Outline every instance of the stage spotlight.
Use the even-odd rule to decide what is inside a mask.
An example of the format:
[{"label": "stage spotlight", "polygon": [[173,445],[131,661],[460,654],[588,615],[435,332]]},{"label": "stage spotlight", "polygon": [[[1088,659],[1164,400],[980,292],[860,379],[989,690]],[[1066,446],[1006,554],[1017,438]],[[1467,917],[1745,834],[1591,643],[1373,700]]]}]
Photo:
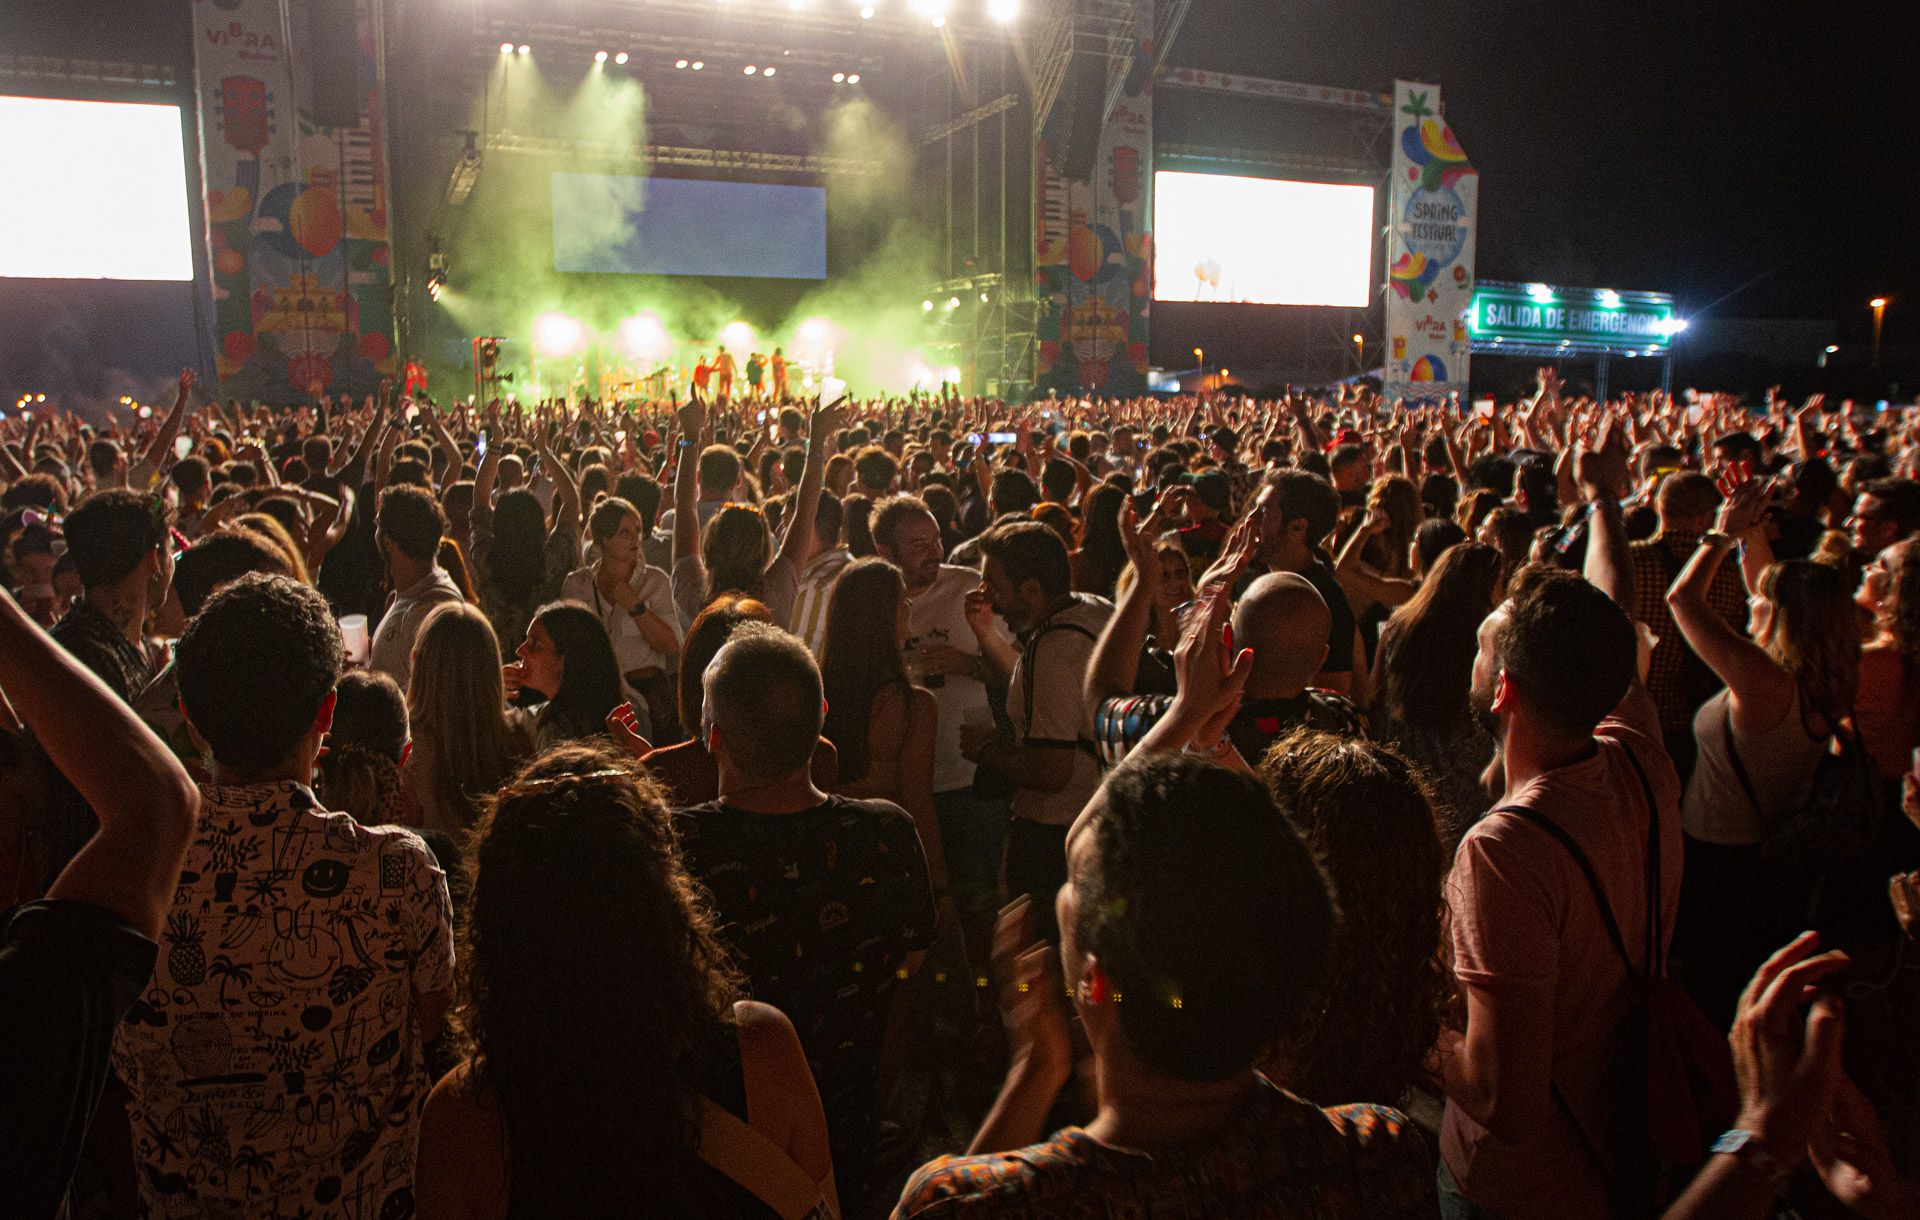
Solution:
[{"label": "stage spotlight", "polygon": [[604,50],[598,50],[594,57],[596,64],[603,64],[609,59],[609,53]]},{"label": "stage spotlight", "polygon": [[695,71],[700,71],[704,69],[705,65],[703,61],[695,60],[690,65],[691,69]]},{"label": "stage spotlight", "polygon": [[749,352],[756,340],[756,333],[751,324],[737,320],[725,326],[720,333],[720,342],[740,352]]},{"label": "stage spotlight", "polygon": [[832,81],[837,84],[844,83],[847,75],[843,72],[835,72],[832,77]]},{"label": "stage spotlight", "polygon": [[943,28],[946,23],[946,18],[944,14],[940,14],[934,16],[931,20],[932,27],[936,29]]},{"label": "stage spotlight", "polygon": [[859,16],[864,20],[871,19],[875,13],[875,9],[871,6],[867,6],[860,9]]},{"label": "stage spotlight", "polygon": [[629,60],[629,54],[623,51],[614,55],[614,62],[618,65],[625,65]]},{"label": "stage spotlight", "polygon": [[503,42],[500,47],[500,51],[502,55],[511,55],[514,51],[514,44],[510,42]]},{"label": "stage spotlight", "polygon": [[981,292],[979,300],[983,303],[989,303],[990,299],[990,294],[986,292]]},{"label": "stage spotlight", "polygon": [[858,73],[848,74],[847,83],[852,84],[858,84],[861,78]]},{"label": "stage spotlight", "polygon": [[957,295],[949,298],[947,305],[948,310],[956,309],[961,305],[960,299]]},{"label": "stage spotlight", "polygon": [[1018,0],[988,0],[987,10],[991,19],[1001,24],[1008,24],[1015,20],[1018,14]]},{"label": "stage spotlight", "polygon": [[530,54],[531,47],[526,44],[522,44],[517,47],[517,53],[522,56],[526,56]]},{"label": "stage spotlight", "polygon": [[748,64],[743,69],[743,74],[750,76],[755,75],[758,69],[755,65]]},{"label": "stage spotlight", "polygon": [[555,357],[571,355],[580,350],[584,341],[584,327],[579,320],[558,312],[546,312],[534,318],[533,339],[535,350],[543,356]]},{"label": "stage spotlight", "polygon": [[683,58],[676,61],[674,66],[678,69],[686,69],[689,65],[689,61]]},{"label": "stage spotlight", "polygon": [[934,309],[934,305],[931,299],[923,300],[923,311],[930,312]]},{"label": "stage spotlight", "polygon": [[776,73],[776,68],[770,66],[764,70],[763,76],[767,77],[773,77]]},{"label": "stage spotlight", "polygon": [[643,313],[627,319],[620,325],[619,334],[622,345],[633,357],[650,360],[662,358],[669,349],[669,340],[664,326],[658,317],[651,313]]},{"label": "stage spotlight", "polygon": [[814,317],[803,320],[797,327],[795,334],[797,346],[817,350],[826,348],[830,342],[832,331],[831,325],[825,318]]},{"label": "stage spotlight", "polygon": [[949,367],[946,371],[944,380],[949,383],[958,383],[961,379],[961,370],[957,367]]}]

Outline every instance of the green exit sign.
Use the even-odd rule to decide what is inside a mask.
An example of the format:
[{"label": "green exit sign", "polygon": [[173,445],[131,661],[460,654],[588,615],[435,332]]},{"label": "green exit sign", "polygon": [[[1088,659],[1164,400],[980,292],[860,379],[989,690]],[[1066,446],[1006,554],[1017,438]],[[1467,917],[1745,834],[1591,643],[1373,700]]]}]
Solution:
[{"label": "green exit sign", "polygon": [[1509,346],[1531,350],[1554,348],[1591,353],[1663,355],[1685,323],[1676,319],[1672,299],[1668,294],[1597,289],[1572,289],[1540,284],[1519,284],[1481,281],[1476,287],[1468,316],[1469,333],[1474,351],[1496,353]]}]

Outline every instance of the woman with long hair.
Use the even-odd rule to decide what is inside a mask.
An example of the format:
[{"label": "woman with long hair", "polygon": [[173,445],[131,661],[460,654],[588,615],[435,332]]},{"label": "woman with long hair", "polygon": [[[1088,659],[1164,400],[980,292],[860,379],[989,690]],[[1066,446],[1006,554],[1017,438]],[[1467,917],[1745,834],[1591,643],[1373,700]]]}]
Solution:
[{"label": "woman with long hair", "polygon": [[502,443],[489,450],[477,474],[470,515],[471,545],[466,556],[473,586],[501,644],[524,638],[536,608],[558,597],[562,580],[578,565],[580,505],[577,487],[570,469],[542,442],[539,451],[541,468],[554,484],[554,510],[551,524],[534,493],[523,487],[504,492],[496,505],[492,499],[499,466],[508,445]]},{"label": "woman with long hair", "polygon": [[[1861,617],[1844,575],[1834,568],[1799,559],[1773,563],[1764,521],[1770,494],[1764,481],[1725,479],[1717,529],[1702,536],[1698,548],[1667,593],[1669,608],[1688,645],[1727,686],[1705,702],[1693,718],[1698,757],[1681,809],[1687,857],[1673,951],[1690,991],[1710,1017],[1729,1025],[1740,990],[1770,949],[1806,925],[1809,888],[1770,861],[1765,846],[1770,830],[1807,801],[1819,762],[1853,715],[1860,668]],[[1708,602],[1713,578],[1736,542],[1747,547],[1746,564],[1760,573],[1750,592],[1750,639],[1731,626]]]},{"label": "woman with long hair", "polygon": [[702,438],[709,424],[705,406],[695,400],[680,408],[681,451],[676,474],[671,581],[681,620],[691,623],[705,606],[724,593],[738,592],[762,601],[771,609],[776,625],[789,623],[798,591],[801,570],[810,556],[829,440],[838,431],[845,409],[835,405],[815,411],[810,421],[806,463],[777,547],[759,507],[727,503],[701,528],[698,512],[698,472]]},{"label": "woman with long hair", "polygon": [[1913,750],[1920,745],[1920,711],[1914,696],[1920,685],[1920,558],[1911,539],[1888,546],[1865,567],[1857,600],[1872,619],[1871,637],[1861,652],[1855,724],[1883,780],[1897,781],[1910,769]]},{"label": "woman with long hair", "polygon": [[1479,818],[1491,803],[1479,779],[1494,753],[1494,742],[1474,717],[1468,699],[1480,625],[1496,604],[1504,566],[1500,552],[1481,543],[1458,543],[1443,553],[1413,598],[1397,609],[1383,628],[1374,663],[1372,724],[1376,737],[1399,748],[1430,775],[1438,797],[1453,820],[1465,826]]},{"label": "woman with long hair", "polygon": [[471,826],[482,799],[491,794],[532,749],[531,738],[507,715],[499,644],[485,614],[472,604],[450,603],[434,610],[423,623],[413,651],[407,700],[414,747],[405,764],[404,777],[418,805],[423,827],[453,835]]},{"label": "woman with long hair", "polygon": [[391,676],[375,671],[351,671],[342,675],[336,686],[333,717],[317,767],[316,791],[328,809],[349,813],[361,824],[419,826],[421,820],[412,795],[402,781],[401,768],[410,751],[409,720],[404,696]]},{"label": "woman with long hair", "polygon": [[680,646],[678,617],[667,573],[645,564],[639,511],[620,497],[606,497],[596,504],[589,518],[589,533],[600,555],[596,561],[571,573],[562,584],[562,597],[592,605],[610,635],[627,687],[642,702],[654,740],[675,740],[677,720],[672,713],[673,681],[669,669]]},{"label": "woman with long hair", "polygon": [[830,596],[821,667],[826,705],[822,734],[837,747],[841,795],[890,800],[914,818],[928,860],[930,880],[936,893],[946,893],[945,863],[933,801],[932,777],[939,710],[932,692],[910,680],[902,647],[909,634],[909,600],[900,570],[885,559],[856,560],[840,572]]},{"label": "woman with long hair", "polygon": [[1104,481],[1089,491],[1082,512],[1079,546],[1071,552],[1074,590],[1108,598],[1114,597],[1117,581],[1128,560],[1118,523],[1121,509],[1128,495],[1120,486]]},{"label": "woman with long hair", "polygon": [[1370,644],[1377,641],[1379,628],[1394,608],[1406,603],[1418,588],[1411,565],[1412,543],[1422,515],[1417,489],[1411,481],[1396,474],[1375,482],[1369,492],[1363,524],[1350,535],[1339,553],[1334,573]]},{"label": "woman with long hair", "polygon": [[1433,1086],[1422,1062],[1435,1042],[1454,984],[1442,954],[1444,883],[1450,863],[1450,828],[1442,823],[1414,766],[1389,746],[1304,728],[1277,741],[1258,769],[1280,805],[1325,870],[1343,918],[1322,1003],[1309,1028],[1278,1052],[1268,1072],[1290,1092],[1324,1105],[1344,1096],[1400,1106],[1413,1088]]},{"label": "woman with long hair", "polygon": [[[837,1211],[824,1115],[796,1034],[779,1010],[745,1000],[703,893],[684,868],[671,815],[659,789],[630,763],[606,749],[569,744],[542,756],[517,774],[483,814],[473,845],[455,1021],[469,1056],[433,1089],[421,1123],[416,1189],[421,1220],[494,1220],[510,1216],[777,1217],[767,1182],[801,1175],[827,1216]],[[744,1162],[724,1153],[749,1149]]]},{"label": "woman with long hair", "polygon": [[507,699],[528,708],[536,747],[543,750],[560,743],[605,734],[608,715],[626,700],[621,671],[605,626],[591,608],[579,602],[561,601],[548,604],[537,611],[517,652],[517,662],[502,669]]}]

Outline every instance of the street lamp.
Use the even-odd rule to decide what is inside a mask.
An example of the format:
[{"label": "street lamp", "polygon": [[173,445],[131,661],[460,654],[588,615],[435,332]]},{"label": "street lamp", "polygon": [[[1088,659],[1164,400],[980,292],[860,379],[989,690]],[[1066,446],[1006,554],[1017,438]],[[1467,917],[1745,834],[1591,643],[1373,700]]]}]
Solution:
[{"label": "street lamp", "polygon": [[1351,336],[1356,352],[1356,362],[1361,373],[1365,373],[1364,350],[1364,334],[1356,333]]},{"label": "street lamp", "polygon": [[1876,372],[1880,366],[1880,350],[1882,326],[1884,311],[1889,299],[1883,297],[1876,297],[1869,301],[1869,305],[1873,312],[1872,364]]},{"label": "street lamp", "polygon": [[1192,350],[1196,362],[1201,390],[1205,389],[1205,364],[1203,348],[1196,346]]}]

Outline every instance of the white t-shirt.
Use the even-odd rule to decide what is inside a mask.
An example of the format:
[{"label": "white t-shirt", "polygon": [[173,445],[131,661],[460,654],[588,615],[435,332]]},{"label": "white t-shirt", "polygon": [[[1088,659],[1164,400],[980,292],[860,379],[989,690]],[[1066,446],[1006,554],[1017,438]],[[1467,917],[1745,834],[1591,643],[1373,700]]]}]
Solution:
[{"label": "white t-shirt", "polygon": [[[561,585],[561,597],[579,601],[593,608],[607,627],[622,674],[645,668],[668,666],[669,658],[652,648],[631,615],[599,593],[596,582],[598,563],[574,570]],[[642,605],[666,622],[673,630],[676,640],[682,637],[683,631],[667,573],[651,566],[637,565],[629,579]]]},{"label": "white t-shirt", "polygon": [[792,632],[803,640],[818,661],[824,663],[824,649],[827,627],[827,613],[834,583],[853,557],[845,547],[838,547],[814,557],[802,572],[792,615]]},{"label": "white t-shirt", "polygon": [[1007,705],[1018,745],[1049,744],[1074,747],[1073,777],[1060,792],[1048,793],[1023,788],[1015,791],[1010,811],[1016,816],[1051,825],[1070,825],[1098,789],[1101,776],[1099,762],[1091,745],[1095,738],[1094,708],[1084,696],[1083,683],[1098,637],[1115,608],[1108,600],[1084,594],[1074,594],[1074,602],[1051,616],[1026,640],[1011,680]]},{"label": "white t-shirt", "polygon": [[[933,783],[935,793],[970,787],[976,766],[961,754],[961,725],[970,722],[985,726],[992,725],[992,714],[984,684],[968,675],[947,675],[941,685],[931,688],[938,711]],[[973,656],[979,653],[979,644],[965,619],[965,595],[981,583],[980,572],[964,567],[942,564],[931,587],[911,600],[906,652],[933,645],[947,645]],[[995,619],[995,628],[1009,644],[1013,640],[1001,620]]]}]

